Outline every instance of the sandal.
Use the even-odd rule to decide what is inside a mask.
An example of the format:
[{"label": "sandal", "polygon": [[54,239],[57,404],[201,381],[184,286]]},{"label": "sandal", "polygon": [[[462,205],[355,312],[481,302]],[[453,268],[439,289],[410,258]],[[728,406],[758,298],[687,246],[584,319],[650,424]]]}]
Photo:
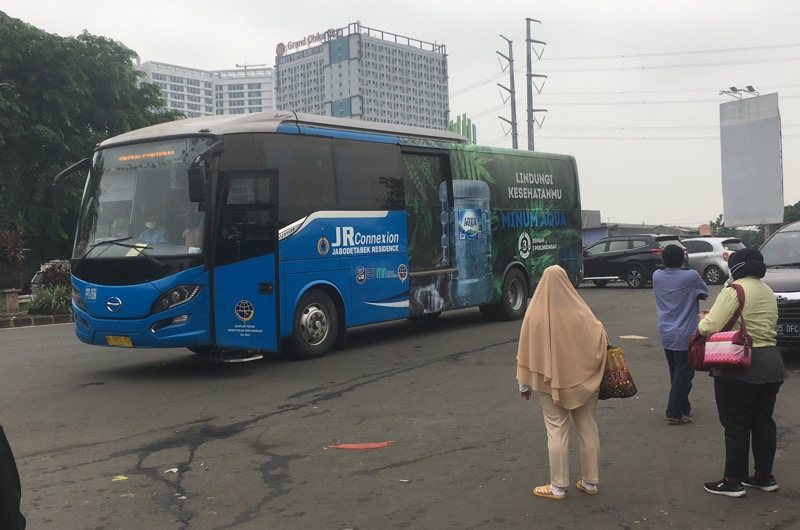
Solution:
[{"label": "sandal", "polygon": [[577,488],[578,489],[586,493],[586,494],[593,495],[599,494],[599,489],[597,489],[596,484],[594,489],[588,489],[585,485],[583,479],[579,480],[576,486]]},{"label": "sandal", "polygon": [[566,493],[559,495],[555,494],[552,489],[550,484],[536,487],[533,490],[533,494],[536,496],[558,500],[562,500],[566,498]]}]

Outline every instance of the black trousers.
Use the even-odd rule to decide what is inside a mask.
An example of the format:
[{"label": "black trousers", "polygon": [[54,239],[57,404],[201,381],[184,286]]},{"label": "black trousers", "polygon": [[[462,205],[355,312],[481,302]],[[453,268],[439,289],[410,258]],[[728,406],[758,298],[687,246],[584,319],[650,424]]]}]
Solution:
[{"label": "black trousers", "polygon": [[26,526],[26,521],[20,511],[21,490],[18,472],[13,454],[2,427],[0,425],[0,527],[4,530],[23,530]]},{"label": "black trousers", "polygon": [[714,386],[719,418],[724,430],[726,455],[725,462],[725,477],[743,479],[749,476],[749,458],[751,439],[754,461],[754,467],[757,472],[769,475],[772,471],[777,442],[777,431],[775,422],[772,417],[777,396],[782,381],[763,384],[755,384],[722,377],[714,377]]}]

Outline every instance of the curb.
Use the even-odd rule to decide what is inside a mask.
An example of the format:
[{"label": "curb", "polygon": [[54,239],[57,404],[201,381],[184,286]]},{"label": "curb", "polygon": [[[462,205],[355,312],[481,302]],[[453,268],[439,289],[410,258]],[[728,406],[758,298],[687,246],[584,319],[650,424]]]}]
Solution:
[{"label": "curb", "polygon": [[16,328],[42,325],[61,324],[74,322],[73,314],[43,315],[32,315],[21,313],[16,315],[6,316],[0,316],[0,329]]}]

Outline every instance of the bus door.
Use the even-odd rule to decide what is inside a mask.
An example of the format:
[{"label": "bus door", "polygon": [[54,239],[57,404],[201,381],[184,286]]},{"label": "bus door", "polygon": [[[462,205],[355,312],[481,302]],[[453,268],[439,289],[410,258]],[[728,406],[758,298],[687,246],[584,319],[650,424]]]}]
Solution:
[{"label": "bus door", "polygon": [[222,173],[214,235],[212,262],[212,317],[215,343],[217,347],[271,351],[277,351],[279,332],[277,303],[278,297],[277,272],[278,264],[277,211],[278,183],[278,171],[274,169],[261,171],[227,171]]},{"label": "bus door", "polygon": [[407,151],[402,154],[403,162],[402,166],[406,201],[410,287],[410,317],[428,314],[436,314],[450,307],[450,279],[456,269],[452,268],[452,235],[449,229],[448,215],[452,210],[452,186],[450,180],[450,168],[448,156],[430,152]]}]

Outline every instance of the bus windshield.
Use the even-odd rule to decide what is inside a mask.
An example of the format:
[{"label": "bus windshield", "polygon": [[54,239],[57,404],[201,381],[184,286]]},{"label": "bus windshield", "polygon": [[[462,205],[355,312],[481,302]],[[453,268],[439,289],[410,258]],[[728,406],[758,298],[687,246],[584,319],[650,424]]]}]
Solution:
[{"label": "bus windshield", "polygon": [[202,253],[204,213],[200,204],[189,201],[187,171],[194,157],[212,144],[215,138],[195,137],[107,148],[95,152],[92,170],[84,191],[73,258],[114,258],[146,256],[170,256]]}]

